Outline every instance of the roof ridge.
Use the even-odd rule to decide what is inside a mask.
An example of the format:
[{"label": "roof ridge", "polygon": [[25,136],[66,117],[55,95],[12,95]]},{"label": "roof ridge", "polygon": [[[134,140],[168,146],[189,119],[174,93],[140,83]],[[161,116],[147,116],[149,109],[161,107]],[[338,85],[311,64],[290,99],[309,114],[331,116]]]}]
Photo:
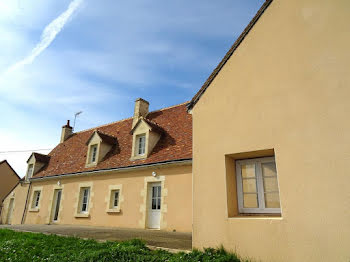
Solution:
[{"label": "roof ridge", "polygon": [[[105,124],[95,127],[93,127],[88,129],[82,130],[78,132],[77,132],[73,134],[77,134],[87,132],[93,130],[98,130],[96,129],[100,128],[114,124],[125,121],[132,119],[134,117],[130,117],[128,118],[124,118],[126,119],[119,120]],[[175,105],[160,109],[149,112],[146,117],[150,114],[153,113],[162,111],[170,109],[187,104],[190,102],[188,101],[187,101],[180,104]]]}]

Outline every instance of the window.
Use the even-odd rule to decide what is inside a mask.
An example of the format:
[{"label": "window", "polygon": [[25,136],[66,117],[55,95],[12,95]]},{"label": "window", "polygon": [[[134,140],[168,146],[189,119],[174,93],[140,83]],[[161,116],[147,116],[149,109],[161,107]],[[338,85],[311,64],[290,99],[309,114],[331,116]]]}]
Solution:
[{"label": "window", "polygon": [[90,188],[82,188],[81,190],[81,194],[80,199],[81,197],[80,213],[88,213],[89,198],[90,192]]},{"label": "window", "polygon": [[111,195],[111,200],[110,207],[111,209],[116,208],[120,207],[119,206],[119,199],[120,191],[118,190],[112,190]]},{"label": "window", "polygon": [[160,210],[161,208],[161,186],[153,186],[152,189],[152,210]]},{"label": "window", "polygon": [[39,207],[39,203],[40,199],[41,191],[34,191],[33,197],[32,208],[37,208]]},{"label": "window", "polygon": [[33,173],[33,164],[30,164],[28,167],[27,173],[27,177],[28,179],[32,177]]},{"label": "window", "polygon": [[95,163],[97,159],[97,145],[95,144],[96,145],[91,145],[90,150],[90,163]]},{"label": "window", "polygon": [[242,160],[236,161],[237,188],[238,198],[239,213],[280,213],[280,203],[278,181],[275,161],[274,157],[267,157],[265,158],[261,158]]},{"label": "window", "polygon": [[137,137],[137,146],[138,144],[137,151],[138,155],[144,155],[145,153],[145,149],[146,137],[145,135],[141,135]]}]

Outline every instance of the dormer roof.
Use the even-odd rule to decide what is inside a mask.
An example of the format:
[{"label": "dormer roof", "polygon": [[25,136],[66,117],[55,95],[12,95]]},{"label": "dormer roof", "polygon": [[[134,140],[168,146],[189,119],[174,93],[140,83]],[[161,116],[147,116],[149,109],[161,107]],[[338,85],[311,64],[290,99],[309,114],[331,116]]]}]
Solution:
[{"label": "dormer roof", "polygon": [[158,124],[146,118],[141,117],[135,125],[130,132],[130,134],[133,134],[136,129],[141,122],[145,122],[149,127],[151,131],[158,132],[156,133],[162,134],[164,131]]},{"label": "dormer roof", "polygon": [[42,154],[34,152],[33,152],[29,158],[28,157],[27,164],[33,155],[35,159],[35,160],[42,163],[48,163],[50,159],[50,157],[51,156]]},{"label": "dormer roof", "polygon": [[116,137],[106,134],[98,130],[95,130],[91,135],[88,140],[87,139],[86,145],[88,145],[95,134],[96,134],[100,137],[102,141],[108,144],[113,145],[117,144],[117,142],[118,142]]}]

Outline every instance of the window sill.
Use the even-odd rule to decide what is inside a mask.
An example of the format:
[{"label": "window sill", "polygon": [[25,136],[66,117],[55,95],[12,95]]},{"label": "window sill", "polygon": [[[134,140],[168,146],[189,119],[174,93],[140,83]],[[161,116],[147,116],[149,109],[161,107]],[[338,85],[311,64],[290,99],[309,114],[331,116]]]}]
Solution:
[{"label": "window sill", "polygon": [[105,212],[110,213],[120,213],[121,212],[120,208],[115,208],[113,209],[109,209]]},{"label": "window sill", "polygon": [[90,217],[90,214],[88,213],[79,213],[74,215],[76,216],[74,217],[79,218],[86,218]]},{"label": "window sill", "polygon": [[97,166],[97,162],[93,162],[95,163],[89,163],[85,165],[85,168],[93,167]]},{"label": "window sill", "polygon": [[39,212],[40,209],[38,208],[31,208],[30,207],[29,212]]},{"label": "window sill", "polygon": [[239,214],[235,216],[229,217],[227,218],[230,219],[274,219],[279,220],[283,219],[281,214],[271,213],[262,214],[264,213],[257,214],[247,213],[245,214]]},{"label": "window sill", "polygon": [[141,160],[148,158],[147,157],[147,156],[145,153],[144,155],[140,155],[132,156],[130,159],[130,161]]}]

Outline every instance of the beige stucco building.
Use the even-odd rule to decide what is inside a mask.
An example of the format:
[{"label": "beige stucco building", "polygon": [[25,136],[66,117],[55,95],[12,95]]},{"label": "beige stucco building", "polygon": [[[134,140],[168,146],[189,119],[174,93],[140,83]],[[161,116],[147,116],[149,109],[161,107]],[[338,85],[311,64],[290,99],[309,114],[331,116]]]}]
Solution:
[{"label": "beige stucco building", "polygon": [[[183,105],[149,113],[147,101],[136,100],[134,117],[126,120],[74,134],[68,124],[62,128],[61,142],[47,157],[34,153],[28,161],[28,174],[34,171],[34,176],[21,184],[4,201],[5,212],[1,215],[6,218],[10,201],[14,199],[13,223],[40,223],[75,224],[146,228],[156,228],[191,232],[193,210],[193,247],[199,248],[220,246],[256,261],[341,261],[348,262],[350,258],[350,178],[348,165],[350,161],[350,73],[350,29],[350,2],[344,0],[328,1],[306,0],[267,0],[201,89],[187,106]],[[192,163],[192,117],[193,121],[193,168]]]},{"label": "beige stucco building", "polygon": [[74,133],[68,122],[62,129],[60,144],[47,155],[33,153],[28,160],[28,170],[25,178],[4,201],[3,222],[13,224],[60,224],[106,226],[130,228],[160,229],[169,231],[192,232],[192,118],[184,104],[148,113],[149,102],[139,98],[135,103],[134,117],[92,129]]},{"label": "beige stucco building", "polygon": [[267,1],[189,105],[193,118],[193,179],[194,215],[193,246],[198,248],[221,245],[236,252],[241,256],[253,258],[257,261],[350,261],[350,177],[349,173],[350,153],[350,51],[350,2],[341,0],[331,1],[305,0],[296,1],[284,0]]},{"label": "beige stucco building", "polygon": [[[19,182],[20,178],[11,166],[6,160],[0,162],[0,212],[1,214],[2,207],[2,203],[5,197],[9,195],[10,193]],[[0,224],[1,222],[1,216],[0,218]]]}]

